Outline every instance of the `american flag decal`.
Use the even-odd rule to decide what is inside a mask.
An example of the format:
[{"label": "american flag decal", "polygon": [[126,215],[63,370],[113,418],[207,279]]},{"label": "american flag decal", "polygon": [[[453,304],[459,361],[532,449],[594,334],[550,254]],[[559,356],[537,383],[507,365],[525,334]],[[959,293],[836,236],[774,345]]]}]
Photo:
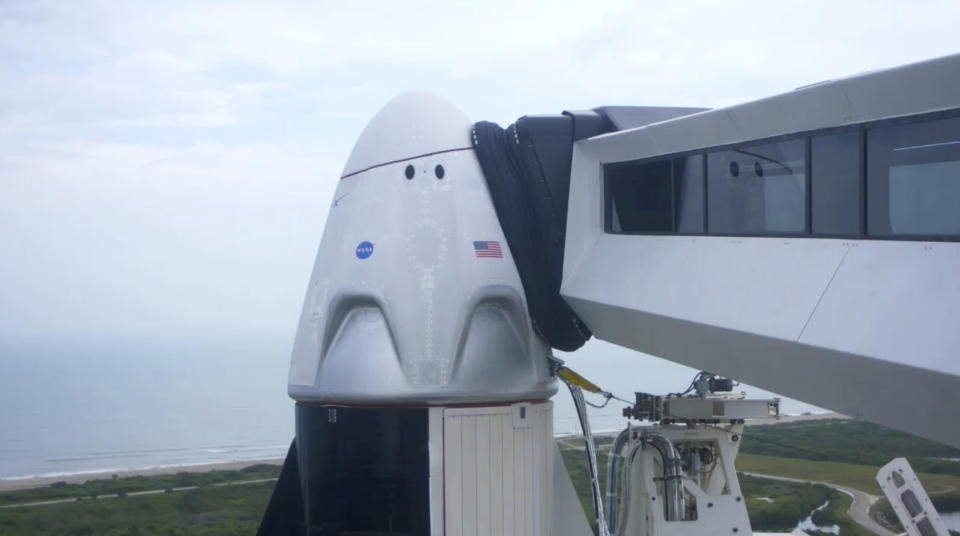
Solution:
[{"label": "american flag decal", "polygon": [[502,252],[500,244],[498,241],[473,241],[476,258],[502,258]]}]

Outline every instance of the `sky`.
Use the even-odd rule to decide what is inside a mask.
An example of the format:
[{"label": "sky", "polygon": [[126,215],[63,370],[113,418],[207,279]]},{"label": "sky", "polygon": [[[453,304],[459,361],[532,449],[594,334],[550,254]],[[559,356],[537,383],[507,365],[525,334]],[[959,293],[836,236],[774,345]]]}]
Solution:
[{"label": "sky", "polygon": [[[322,2],[60,2],[3,0],[0,4],[0,341],[146,339],[273,341],[289,347],[334,187],[353,144],[372,114],[391,98],[412,88],[432,91],[458,105],[473,120],[493,120],[505,125],[522,115],[610,105],[723,106],[771,95],[822,80],[959,52],[955,24],[960,18],[960,4],[954,1],[664,2]],[[586,352],[609,350],[594,344]]]}]

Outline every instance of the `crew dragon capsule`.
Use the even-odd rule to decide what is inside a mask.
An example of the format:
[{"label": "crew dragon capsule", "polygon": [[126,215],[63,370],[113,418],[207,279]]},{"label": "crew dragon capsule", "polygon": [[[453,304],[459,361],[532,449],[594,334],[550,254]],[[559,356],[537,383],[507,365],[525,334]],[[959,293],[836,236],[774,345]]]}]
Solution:
[{"label": "crew dragon capsule", "polygon": [[340,178],[326,224],[300,318],[289,374],[289,395],[296,400],[296,453],[307,534],[442,534],[446,527],[483,523],[493,510],[515,534],[539,534],[548,521],[552,471],[552,395],[558,390],[548,362],[549,348],[534,332],[518,270],[502,230],[471,139],[472,124],[462,112],[441,99],[425,93],[407,93],[389,102],[370,122],[357,141]]},{"label": "crew dragon capsule", "polygon": [[[552,505],[578,503],[568,476],[553,452],[551,396],[558,390],[550,348],[573,351],[590,337],[592,333],[560,295],[571,168],[575,141],[697,111],[683,108],[612,107],[522,118],[505,130],[490,122],[471,123],[463,113],[441,99],[425,93],[407,93],[390,102],[374,116],[357,141],[338,182],[303,305],[291,360],[288,393],[296,402],[296,436],[259,529],[260,535],[432,534],[453,536],[487,527],[495,534],[537,535],[570,531],[570,516],[551,516]],[[590,531],[578,507],[573,515],[584,531]]]}]

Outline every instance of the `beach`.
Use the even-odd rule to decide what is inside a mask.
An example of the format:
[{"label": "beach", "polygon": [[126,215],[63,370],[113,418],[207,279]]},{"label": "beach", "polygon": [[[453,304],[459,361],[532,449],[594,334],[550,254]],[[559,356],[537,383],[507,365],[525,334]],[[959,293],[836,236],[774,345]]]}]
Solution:
[{"label": "beach", "polygon": [[[270,457],[250,460],[159,466],[144,468],[109,471],[86,472],[58,475],[23,477],[0,479],[0,492],[34,488],[48,486],[56,482],[81,483],[91,480],[119,478],[139,476],[152,476],[181,473],[179,472],[198,473],[226,470],[236,470],[259,464],[282,465],[284,457]],[[803,415],[785,415],[776,420],[749,420],[746,425],[772,425],[803,421],[830,419],[850,419],[850,417],[837,413],[829,412]],[[554,435],[559,439],[580,438],[579,434],[558,433]],[[598,436],[616,435],[619,431],[600,431],[594,433]]]},{"label": "beach", "polygon": [[119,478],[142,476],[152,476],[174,474],[182,472],[195,473],[201,473],[213,471],[236,470],[259,464],[282,465],[284,458],[264,458],[266,459],[200,464],[196,464],[173,466],[163,466],[128,470],[74,474],[68,475],[31,477],[7,479],[0,479],[0,492],[35,488],[47,486],[57,482],[64,482],[72,484],[77,484],[92,480],[105,479],[112,479],[115,475]]}]

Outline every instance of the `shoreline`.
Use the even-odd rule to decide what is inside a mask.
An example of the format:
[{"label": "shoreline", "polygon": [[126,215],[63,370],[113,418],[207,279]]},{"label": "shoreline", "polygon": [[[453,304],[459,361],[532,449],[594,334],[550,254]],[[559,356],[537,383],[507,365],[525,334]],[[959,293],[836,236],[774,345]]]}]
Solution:
[{"label": "shoreline", "polygon": [[[141,468],[79,472],[70,474],[5,477],[0,479],[0,492],[45,487],[57,482],[65,482],[69,484],[81,484],[90,480],[111,480],[115,474],[119,478],[142,476],[170,475],[182,472],[193,473],[201,473],[214,471],[237,470],[256,464],[282,465],[285,458],[281,456],[268,458],[220,462],[205,462],[193,464],[166,465]],[[803,415],[785,415],[777,420],[768,421],[760,420],[747,422],[747,426],[760,426],[802,421],[830,419],[850,419],[850,417],[838,413],[828,412]],[[593,433],[597,436],[615,436],[620,430],[600,430]],[[555,440],[583,437],[578,434],[569,434],[559,433],[554,436]]]},{"label": "shoreline", "polygon": [[174,474],[183,472],[190,473],[202,473],[216,471],[239,470],[253,465],[264,464],[281,466],[285,458],[283,457],[237,461],[161,466],[143,468],[79,473],[51,476],[33,476],[0,478],[0,492],[12,491],[45,487],[57,482],[65,482],[69,484],[80,484],[92,480],[111,480],[115,474],[119,478],[142,476],[153,476]]}]

